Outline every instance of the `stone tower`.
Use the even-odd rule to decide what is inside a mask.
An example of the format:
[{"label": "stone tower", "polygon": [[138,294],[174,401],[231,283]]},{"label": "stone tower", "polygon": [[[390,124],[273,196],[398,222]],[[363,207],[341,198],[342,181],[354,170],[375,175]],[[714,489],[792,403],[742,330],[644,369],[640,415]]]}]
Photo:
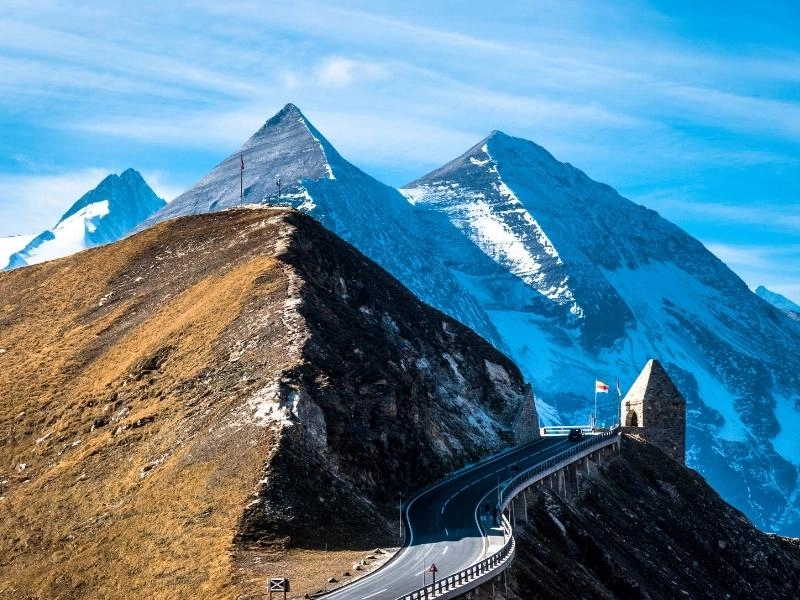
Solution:
[{"label": "stone tower", "polygon": [[681,464],[685,463],[685,442],[686,404],[683,397],[658,361],[652,358],[647,363],[621,402],[620,413],[621,428],[623,432],[634,433],[643,437],[649,442],[660,448],[672,458]]}]

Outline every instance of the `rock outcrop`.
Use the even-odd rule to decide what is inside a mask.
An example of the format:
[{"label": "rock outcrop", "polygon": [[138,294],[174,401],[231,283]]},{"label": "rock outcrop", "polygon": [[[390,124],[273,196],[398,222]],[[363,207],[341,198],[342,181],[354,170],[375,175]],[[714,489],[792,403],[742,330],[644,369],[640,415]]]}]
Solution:
[{"label": "rock outcrop", "polygon": [[797,598],[800,591],[800,541],[759,532],[743,514],[723,501],[696,472],[681,466],[656,447],[634,437],[623,437],[622,454],[591,468],[590,473],[579,478],[580,493],[565,499],[543,487],[534,487],[527,497],[527,516],[521,497],[516,501],[517,556],[505,576],[475,593],[478,598],[564,600],[576,598],[672,600],[676,598],[707,599],[735,599],[758,598],[780,600]]}]

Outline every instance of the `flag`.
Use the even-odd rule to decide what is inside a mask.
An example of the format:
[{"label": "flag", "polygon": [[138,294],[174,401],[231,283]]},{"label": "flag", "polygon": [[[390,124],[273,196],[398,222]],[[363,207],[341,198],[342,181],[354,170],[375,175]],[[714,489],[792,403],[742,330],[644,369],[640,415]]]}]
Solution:
[{"label": "flag", "polygon": [[609,388],[608,384],[603,383],[602,381],[596,380],[595,387],[595,393],[608,393],[609,389]]},{"label": "flag", "polygon": [[242,172],[244,169],[244,165],[243,156],[244,155],[240,154],[241,168]]}]

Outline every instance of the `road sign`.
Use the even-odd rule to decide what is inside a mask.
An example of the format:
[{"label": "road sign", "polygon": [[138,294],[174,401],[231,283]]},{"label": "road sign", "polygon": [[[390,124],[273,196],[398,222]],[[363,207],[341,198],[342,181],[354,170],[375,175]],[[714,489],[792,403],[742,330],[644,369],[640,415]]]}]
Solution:
[{"label": "road sign", "polygon": [[268,583],[268,587],[269,597],[271,600],[273,592],[283,592],[284,599],[286,598],[286,594],[290,591],[289,578],[269,578]]},{"label": "road sign", "polygon": [[434,585],[436,582],[436,573],[438,572],[438,568],[436,567],[435,563],[431,563],[431,564],[428,570],[432,575],[432,581]]}]

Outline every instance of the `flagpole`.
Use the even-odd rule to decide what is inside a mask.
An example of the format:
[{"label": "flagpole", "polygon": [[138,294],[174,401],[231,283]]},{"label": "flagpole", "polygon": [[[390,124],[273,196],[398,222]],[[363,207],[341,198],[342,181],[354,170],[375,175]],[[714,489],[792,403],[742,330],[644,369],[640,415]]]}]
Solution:
[{"label": "flagpole", "polygon": [[596,426],[597,416],[597,381],[595,386],[594,401],[594,410],[592,422],[592,429],[594,430]]},{"label": "flagpole", "polygon": [[240,154],[240,205],[243,205],[243,173],[244,169],[243,154]]}]

